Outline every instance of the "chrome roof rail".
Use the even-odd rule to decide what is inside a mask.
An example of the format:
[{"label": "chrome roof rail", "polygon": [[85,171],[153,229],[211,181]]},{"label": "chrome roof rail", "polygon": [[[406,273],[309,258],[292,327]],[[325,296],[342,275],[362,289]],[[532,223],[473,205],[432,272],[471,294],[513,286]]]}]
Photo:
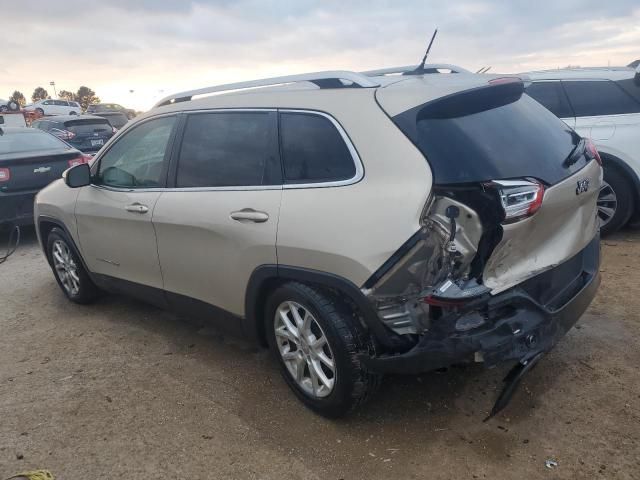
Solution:
[{"label": "chrome roof rail", "polygon": [[[362,74],[371,77],[388,75],[409,73],[415,71],[418,65],[393,67],[360,72]],[[443,69],[450,70],[454,73],[472,73],[469,71],[459,66],[451,64],[424,64],[424,71]]]},{"label": "chrome roof rail", "polygon": [[[335,86],[367,88],[379,87],[380,85],[367,76],[359,73],[348,71],[326,71],[269,78],[214,86],[186,91],[170,95],[157,102],[153,108],[161,106],[190,100],[195,96],[223,92],[257,88],[301,82],[309,82],[316,83],[318,86],[328,88]],[[342,84],[341,79],[352,83],[350,84]]]}]

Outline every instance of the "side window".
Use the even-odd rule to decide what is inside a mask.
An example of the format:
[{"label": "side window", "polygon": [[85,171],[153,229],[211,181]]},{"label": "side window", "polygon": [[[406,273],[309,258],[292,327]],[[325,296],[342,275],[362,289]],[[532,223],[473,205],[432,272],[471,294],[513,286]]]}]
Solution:
[{"label": "side window", "polygon": [[345,180],[353,178],[356,173],[354,159],[345,142],[333,123],[328,119],[318,114],[289,112],[280,114],[280,128],[282,155],[285,178],[285,183],[312,183]]},{"label": "side window", "polygon": [[147,121],[132,129],[122,137],[101,157],[95,182],[107,186],[126,188],[152,188],[164,185],[163,173],[164,161],[171,134],[176,120],[176,116],[169,116]]},{"label": "side window", "polygon": [[532,84],[526,89],[526,93],[545,107],[558,117],[563,118],[573,117],[574,114],[569,104],[561,84],[559,81],[545,81],[543,82],[537,82]]},{"label": "side window", "polygon": [[43,102],[43,105],[49,105],[53,104],[53,101],[49,100],[47,100]]},{"label": "side window", "polygon": [[277,153],[276,112],[217,112],[190,114],[187,120],[181,145],[177,170],[176,187],[211,187],[275,185],[281,183],[281,173]]},{"label": "side window", "polygon": [[610,81],[562,81],[570,101],[577,117],[623,114],[640,112],[640,103],[635,100],[631,97],[614,82]]},{"label": "side window", "polygon": [[60,100],[53,100],[54,104],[58,106],[68,106],[68,102]]}]

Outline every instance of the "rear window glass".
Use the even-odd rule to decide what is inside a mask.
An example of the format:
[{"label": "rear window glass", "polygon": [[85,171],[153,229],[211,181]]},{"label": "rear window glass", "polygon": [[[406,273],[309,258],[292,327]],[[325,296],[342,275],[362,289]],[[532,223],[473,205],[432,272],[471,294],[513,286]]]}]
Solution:
[{"label": "rear window glass", "polygon": [[528,177],[537,178],[549,184],[553,184],[568,176],[585,164],[577,162],[569,166],[564,163],[580,141],[580,137],[563,122],[541,105],[528,96],[508,85],[468,91],[420,106],[396,116],[393,120],[424,154],[432,169],[436,184],[448,184]]},{"label": "rear window glass", "polygon": [[45,150],[60,149],[72,149],[69,145],[49,134],[38,130],[23,129],[27,131],[18,133],[6,132],[0,136],[0,154],[18,153]]},{"label": "rear window glass", "polygon": [[77,135],[98,133],[96,132],[112,131],[111,126],[105,118],[100,120],[91,120],[73,121],[65,122],[64,127],[67,130]]},{"label": "rear window glass", "polygon": [[342,137],[331,121],[324,117],[316,114],[296,113],[282,113],[280,117],[280,129],[285,179],[287,183],[312,183],[345,180],[353,178],[356,172],[354,160]]},{"label": "rear window glass", "polygon": [[538,82],[531,85],[526,89],[526,93],[544,106],[559,118],[566,118],[573,117],[574,115],[560,82]]},{"label": "rear window glass", "polygon": [[640,112],[640,104],[622,89],[614,82],[609,81],[562,81],[577,117],[610,115],[634,113]]},{"label": "rear window glass", "polygon": [[276,118],[274,112],[230,112],[228,113],[213,113],[193,114],[188,117],[182,142],[178,164],[176,186],[181,187],[214,187],[237,186],[255,186],[279,184],[282,179],[277,154]]}]

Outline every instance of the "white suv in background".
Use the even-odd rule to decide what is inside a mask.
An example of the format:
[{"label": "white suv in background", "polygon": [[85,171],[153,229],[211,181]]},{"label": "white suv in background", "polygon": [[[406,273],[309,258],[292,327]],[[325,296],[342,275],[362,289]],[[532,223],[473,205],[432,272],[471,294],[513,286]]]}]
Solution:
[{"label": "white suv in background", "polygon": [[24,110],[37,112],[41,115],[78,115],[82,112],[80,104],[78,102],[55,99],[43,99],[45,100],[40,100],[29,105],[25,106]]},{"label": "white suv in background", "polygon": [[598,149],[604,165],[604,179],[598,203],[602,234],[612,233],[623,226],[639,212],[640,199],[640,67],[606,67],[602,68],[580,68],[531,72],[526,74],[532,82],[525,92],[542,104],[581,135],[592,139]]}]

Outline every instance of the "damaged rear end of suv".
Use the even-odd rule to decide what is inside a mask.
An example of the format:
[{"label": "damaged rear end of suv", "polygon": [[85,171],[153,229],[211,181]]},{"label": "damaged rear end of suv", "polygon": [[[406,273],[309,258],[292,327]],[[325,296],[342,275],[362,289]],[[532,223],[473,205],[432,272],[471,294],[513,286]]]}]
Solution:
[{"label": "damaged rear end of suv", "polygon": [[594,147],[524,94],[524,82],[518,78],[506,77],[434,98],[418,77],[377,89],[376,100],[394,123],[423,154],[433,173],[432,192],[422,214],[421,229],[369,278],[361,289],[392,336],[399,338],[396,349],[362,359],[369,369],[381,373],[417,373],[467,362],[483,362],[488,368],[502,362],[516,362],[492,411],[492,416],[505,406],[521,377],[574,325],[594,297],[599,283],[599,235],[595,204],[602,177],[601,161]]}]

